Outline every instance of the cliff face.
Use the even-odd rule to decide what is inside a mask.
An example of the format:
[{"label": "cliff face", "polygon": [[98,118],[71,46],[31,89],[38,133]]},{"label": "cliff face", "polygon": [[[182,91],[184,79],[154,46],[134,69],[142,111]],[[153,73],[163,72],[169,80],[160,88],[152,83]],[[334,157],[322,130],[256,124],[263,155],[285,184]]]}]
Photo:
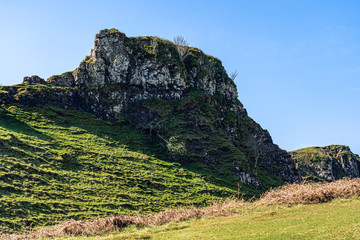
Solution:
[{"label": "cliff face", "polygon": [[[204,54],[199,50],[194,48],[188,48],[189,53],[184,62],[181,61],[175,45],[168,41],[153,37],[128,38],[117,30],[103,30],[95,36],[95,46],[91,51],[91,55],[86,57],[75,71],[49,78],[47,82],[52,86],[74,87],[81,90],[98,89],[105,91],[92,91],[92,98],[108,101],[106,112],[106,117],[110,120],[122,112],[129,103],[146,99],[154,99],[177,100],[183,98],[190,88],[196,88],[205,94],[216,95],[231,100],[237,100],[237,90],[235,84],[227,75],[219,60]],[[241,105],[234,105],[234,110],[240,113],[245,111]],[[103,107],[103,106],[94,106],[94,110]]]},{"label": "cliff face", "polygon": [[[266,188],[286,182],[292,182],[300,180],[294,163],[289,154],[273,143],[269,133],[251,119],[238,99],[236,86],[226,73],[220,61],[214,57],[206,55],[200,50],[184,46],[177,46],[172,42],[154,37],[129,38],[115,29],[100,31],[95,38],[95,46],[90,55],[83,60],[75,71],[53,76],[44,81],[36,76],[26,78],[22,85],[2,88],[0,92],[0,103],[17,103],[30,105],[48,104],[90,112],[101,119],[116,122],[128,121],[147,132],[148,136],[161,151],[162,156],[167,159],[180,162],[192,169],[212,174],[229,181],[235,185],[239,182],[258,188]],[[176,47],[181,47],[187,51],[187,57],[182,56]]]},{"label": "cliff face", "polygon": [[358,155],[351,152],[350,148],[346,146],[336,145],[330,145],[332,146],[320,147],[316,147],[306,148],[291,152],[290,153],[295,161],[299,169],[299,172],[304,179],[319,180],[325,180],[329,181],[337,179],[344,177],[352,177],[350,178],[360,177],[359,167],[360,159]]}]

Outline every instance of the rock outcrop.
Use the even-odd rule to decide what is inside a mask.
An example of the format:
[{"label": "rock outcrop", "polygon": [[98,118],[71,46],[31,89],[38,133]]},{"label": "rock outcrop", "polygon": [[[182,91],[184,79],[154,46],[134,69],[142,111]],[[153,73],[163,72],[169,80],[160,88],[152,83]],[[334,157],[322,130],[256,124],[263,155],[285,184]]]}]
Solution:
[{"label": "rock outcrop", "polygon": [[352,153],[349,147],[340,145],[329,145],[331,146],[319,147],[313,147],[301,149],[296,151],[290,152],[298,167],[300,173],[304,179],[315,180],[325,180],[330,181],[338,179],[344,177],[349,177],[351,178],[360,177],[360,159],[359,155]]},{"label": "rock outcrop", "polygon": [[[235,84],[227,75],[219,60],[210,56],[203,54],[200,50],[193,48],[189,48],[190,54],[184,63],[180,61],[179,56],[174,44],[168,41],[153,37],[128,38],[122,33],[114,29],[110,30],[103,30],[95,36],[95,47],[91,51],[91,55],[86,57],[75,71],[51,77],[47,81],[51,86],[73,87],[80,89],[86,90],[90,88],[106,88],[110,87],[117,90],[111,93],[108,100],[114,102],[111,109],[107,109],[107,116],[114,116],[120,113],[128,103],[140,100],[158,98],[156,99],[177,100],[183,98],[186,92],[191,88],[196,88],[207,94],[220,96],[230,100],[237,100],[237,90]],[[243,113],[245,110],[241,107],[236,110]],[[93,97],[101,97],[97,95]]]},{"label": "rock outcrop", "polygon": [[67,72],[60,75],[55,75],[49,78],[46,82],[51,86],[71,87],[75,87],[75,82],[73,74],[73,72]]},{"label": "rock outcrop", "polygon": [[34,75],[30,77],[24,77],[22,84],[34,85],[38,85],[40,84],[44,85],[47,84],[44,79],[43,79],[36,75]]},{"label": "rock outcrop", "polygon": [[[129,38],[115,29],[100,31],[95,38],[95,46],[90,55],[86,57],[74,71],[50,77],[43,88],[30,88],[26,85],[6,88],[7,94],[0,93],[0,102],[18,102],[24,104],[51,104],[66,108],[72,108],[92,113],[101,119],[116,122],[126,120],[149,133],[149,138],[154,139],[166,152],[165,157],[174,161],[178,161],[195,169],[205,172],[214,172],[222,178],[259,188],[266,188],[286,182],[295,182],[300,180],[295,164],[290,155],[273,143],[270,134],[250,118],[238,98],[236,85],[228,76],[220,61],[196,48],[186,47],[188,54],[185,58],[180,58],[175,43],[155,37],[143,37]],[[24,81],[24,84],[33,84],[34,81]],[[272,183],[267,182],[271,179]]]}]

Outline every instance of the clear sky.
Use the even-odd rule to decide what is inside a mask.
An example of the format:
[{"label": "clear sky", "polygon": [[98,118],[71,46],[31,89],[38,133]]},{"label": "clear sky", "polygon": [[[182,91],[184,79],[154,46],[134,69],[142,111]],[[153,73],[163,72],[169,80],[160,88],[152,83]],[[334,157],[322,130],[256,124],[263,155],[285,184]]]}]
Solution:
[{"label": "clear sky", "polygon": [[1,69],[0,84],[9,85],[20,83],[23,77],[36,74],[44,78],[75,69],[83,58],[91,52],[94,36],[100,30],[106,28],[116,28],[129,36],[143,36],[150,35],[172,40],[177,35],[183,35],[190,44],[220,59],[229,73],[237,69],[239,74],[236,80],[240,100],[246,107],[250,116],[270,132],[275,143],[285,150],[292,150],[309,146],[322,146],[332,144],[349,145],[355,153],[360,153],[360,0],[282,0],[222,0],[142,1],[138,0],[120,1],[65,1],[32,1],[0,0],[0,44],[1,54],[0,63]]}]

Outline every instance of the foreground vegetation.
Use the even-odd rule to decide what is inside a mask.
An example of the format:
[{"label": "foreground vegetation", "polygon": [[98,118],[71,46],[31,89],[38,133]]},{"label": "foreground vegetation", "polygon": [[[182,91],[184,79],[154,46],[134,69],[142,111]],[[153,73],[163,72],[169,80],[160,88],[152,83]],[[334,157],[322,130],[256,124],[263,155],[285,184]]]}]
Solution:
[{"label": "foreground vegetation", "polygon": [[142,214],[158,212],[171,206],[185,205],[190,203],[200,206],[208,205],[216,199],[232,196],[238,191],[222,181],[181,167],[180,164],[164,161],[157,157],[158,149],[144,133],[126,122],[116,125],[104,121],[100,121],[90,114],[62,109],[50,106],[33,107],[31,108],[18,105],[1,105],[0,110],[0,232],[10,232],[47,225],[52,225],[67,219],[88,220],[118,214],[130,214],[137,212]]},{"label": "foreground vegetation", "polygon": [[15,240],[48,237],[62,237],[76,239],[244,239],[337,239],[348,238],[352,239],[360,237],[360,226],[357,220],[360,215],[360,179],[344,179],[329,183],[307,184],[291,184],[270,191],[263,195],[260,199],[253,202],[245,201],[233,198],[225,201],[218,201],[205,208],[198,208],[191,206],[167,210],[151,215],[123,215],[86,222],[71,220],[55,226],[43,228],[36,231],[19,235],[4,235],[2,239],[10,239]]},{"label": "foreground vegetation", "polygon": [[163,226],[157,227],[138,229],[131,228],[120,233],[99,237],[82,237],[66,238],[75,240],[82,239],[96,239],[109,240],[132,239],[177,239],[181,240],[186,239],[215,239],[219,240],[224,239],[360,239],[360,225],[358,220],[360,216],[360,199],[338,199],[329,203],[306,205],[298,205],[290,206],[286,205],[264,206],[248,210],[242,215],[228,217],[214,218],[206,218],[178,223],[171,223]]},{"label": "foreground vegetation", "polygon": [[[53,106],[28,107],[14,104],[8,105],[0,105],[0,233],[4,234],[22,232],[29,228],[31,236],[37,237],[42,236],[97,235],[117,231],[129,225],[138,228],[160,225],[203,217],[226,216],[237,214],[249,214],[259,206],[246,202],[240,201],[220,203],[215,201],[233,196],[244,197],[258,195],[267,188],[280,185],[282,181],[268,179],[270,184],[261,186],[257,189],[244,186],[231,178],[225,179],[223,175],[230,173],[227,168],[219,175],[214,174],[206,168],[192,164],[184,165],[162,160],[167,159],[160,144],[145,131],[137,128],[126,119],[119,118],[117,124],[97,120],[93,115],[81,112],[61,109]],[[334,198],[354,196],[360,191],[359,182],[351,181],[334,187],[311,190],[301,185],[290,185],[290,190],[286,187],[268,193],[256,202],[262,205],[277,204],[317,203],[328,201]],[[190,138],[195,137],[185,128],[170,126],[171,120],[166,128]],[[143,107],[149,107],[155,112],[159,111],[158,105],[145,101]],[[179,103],[185,110],[190,102],[189,98]],[[282,198],[290,192],[299,194],[287,199]],[[170,208],[190,205],[192,207],[163,211]],[[165,117],[176,114],[173,112],[159,113]],[[222,141],[214,139],[217,135],[207,138],[217,143]],[[180,114],[177,119],[181,122],[185,115]],[[197,208],[211,205],[214,201],[217,203],[207,208]],[[233,155],[229,154],[227,159],[231,160]],[[56,227],[44,228],[58,224]]]}]

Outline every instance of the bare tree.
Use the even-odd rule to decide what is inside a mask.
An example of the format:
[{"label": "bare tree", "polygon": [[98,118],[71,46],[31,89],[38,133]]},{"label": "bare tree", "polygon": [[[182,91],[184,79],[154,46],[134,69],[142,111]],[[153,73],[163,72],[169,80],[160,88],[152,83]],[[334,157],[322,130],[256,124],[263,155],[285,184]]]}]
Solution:
[{"label": "bare tree", "polygon": [[153,37],[150,45],[152,48],[153,53],[155,54],[156,53],[156,49],[158,45],[158,37]]},{"label": "bare tree", "polygon": [[238,74],[237,70],[235,68],[235,71],[230,74],[230,77],[234,82]]},{"label": "bare tree", "polygon": [[180,36],[176,36],[174,39],[174,42],[179,55],[180,60],[183,62],[186,57],[187,57],[189,53],[189,49],[188,47],[189,43],[186,41],[184,37]]},{"label": "bare tree", "polygon": [[249,147],[253,150],[255,158],[255,168],[257,167],[258,163],[258,162],[260,158],[263,153],[263,149],[262,145],[265,140],[265,135],[262,133],[258,134],[252,134],[249,143]]}]

